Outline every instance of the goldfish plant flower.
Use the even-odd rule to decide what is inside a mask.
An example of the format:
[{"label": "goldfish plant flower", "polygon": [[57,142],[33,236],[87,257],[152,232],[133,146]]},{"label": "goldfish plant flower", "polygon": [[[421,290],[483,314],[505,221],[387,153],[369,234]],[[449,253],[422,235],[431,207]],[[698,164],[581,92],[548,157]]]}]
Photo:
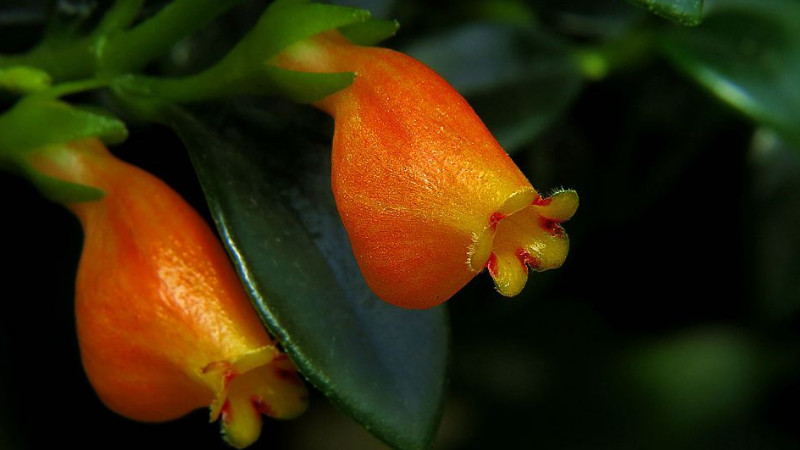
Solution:
[{"label": "goldfish plant flower", "polygon": [[411,57],[388,49],[354,45],[338,32],[332,30],[290,45],[270,61],[282,69],[320,73],[354,72],[356,76],[352,85],[314,104],[334,117],[335,123],[332,156],[332,187],[336,204],[362,273],[371,289],[384,301],[406,308],[429,308],[446,300],[486,267],[501,294],[514,297],[525,285],[529,270],[541,271],[562,266],[568,251],[568,238],[560,223],[570,218],[578,207],[578,196],[574,190],[560,190],[547,197],[538,193],[459,93],[431,69]]},{"label": "goldfish plant flower", "polygon": [[262,413],[277,418],[293,418],[305,410],[307,393],[291,361],[276,346],[263,327],[219,241],[204,221],[180,196],[159,179],[112,156],[98,139],[86,139],[48,146],[31,154],[30,163],[44,175],[101,189],[106,193],[102,200],[67,204],[82,223],[85,237],[76,283],[76,318],[83,366],[100,399],[112,410],[131,419],[154,423],[178,418],[199,407],[210,406],[211,421],[221,418],[223,436],[236,448],[247,447],[260,436]]}]

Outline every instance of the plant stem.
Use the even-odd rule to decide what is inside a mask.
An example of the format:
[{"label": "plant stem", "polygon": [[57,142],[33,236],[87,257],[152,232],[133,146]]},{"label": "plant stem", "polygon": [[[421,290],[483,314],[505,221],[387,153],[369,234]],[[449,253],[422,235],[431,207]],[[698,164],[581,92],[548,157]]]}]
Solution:
[{"label": "plant stem", "polygon": [[166,52],[175,42],[208,24],[220,14],[244,0],[176,0],[166,6],[155,16],[143,22],[131,30],[113,35],[99,56],[100,64],[100,71],[104,73],[117,74],[132,72],[142,68],[156,57]]},{"label": "plant stem", "polygon": [[131,29],[126,29],[135,19],[144,0],[117,0],[95,30],[87,36],[79,37],[66,41],[47,40],[27,53],[18,55],[0,55],[0,68],[18,65],[32,66],[46,71],[56,80],[60,81],[73,79],[112,76],[140,70],[155,58],[165,53],[175,42],[208,24],[219,15],[244,0],[176,0],[164,7],[154,16]]}]

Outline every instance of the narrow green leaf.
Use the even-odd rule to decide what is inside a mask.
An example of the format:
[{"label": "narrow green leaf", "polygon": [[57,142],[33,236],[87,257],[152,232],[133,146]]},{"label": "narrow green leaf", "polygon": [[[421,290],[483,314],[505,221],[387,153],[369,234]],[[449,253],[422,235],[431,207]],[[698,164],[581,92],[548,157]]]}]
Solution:
[{"label": "narrow green leaf", "polygon": [[729,0],[708,2],[708,17],[701,28],[676,30],[664,37],[663,48],[667,56],[683,70],[716,95],[755,120],[779,131],[787,140],[800,145],[800,41],[800,4],[792,0]]},{"label": "narrow green leaf", "polygon": [[403,310],[380,301],[370,291],[361,276],[337,214],[330,189],[330,145],[327,138],[314,137],[307,126],[289,121],[314,111],[270,115],[266,109],[241,109],[225,114],[217,107],[205,118],[170,108],[168,120],[186,143],[219,230],[265,324],[277,336],[308,380],[344,411],[378,437],[397,449],[427,449],[438,426],[443,396],[449,340],[445,308],[417,311]]},{"label": "narrow green leaf", "polygon": [[471,105],[506,150],[513,152],[536,137],[561,115],[578,94],[582,81],[579,69],[567,47],[559,41],[543,33],[526,29],[492,24],[472,24],[451,31],[445,34],[424,38],[404,51],[432,67],[468,99]]},{"label": "narrow green leaf", "polygon": [[695,26],[700,24],[703,18],[703,0],[628,0],[645,7],[652,12],[658,15],[674,21],[683,25],[691,26]]}]

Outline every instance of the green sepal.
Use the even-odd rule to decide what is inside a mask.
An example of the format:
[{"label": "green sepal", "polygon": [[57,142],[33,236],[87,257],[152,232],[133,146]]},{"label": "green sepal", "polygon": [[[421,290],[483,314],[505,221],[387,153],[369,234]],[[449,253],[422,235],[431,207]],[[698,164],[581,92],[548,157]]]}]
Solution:
[{"label": "green sepal", "polygon": [[27,66],[15,66],[7,68],[0,68],[0,89],[19,94],[33,93],[42,91],[50,87],[52,83],[52,79],[48,73],[38,68]]},{"label": "green sepal", "polygon": [[92,137],[97,137],[110,144],[122,142],[127,136],[127,130],[124,124],[109,113],[97,107],[75,107],[51,97],[31,95],[22,99],[10,110],[0,117],[0,165],[24,176],[39,189],[42,194],[54,201],[61,203],[74,203],[98,200],[104,196],[104,191],[93,187],[65,181],[40,173],[31,164],[27,157],[30,153],[51,145]]},{"label": "green sepal", "polygon": [[32,96],[21,100],[9,111],[0,117],[0,159],[13,158],[27,151],[51,144],[91,137],[98,137],[106,143],[115,144],[124,141],[127,136],[127,130],[124,123],[106,112],[94,107],[76,107],[55,99]]},{"label": "green sepal", "polygon": [[355,80],[355,74],[351,72],[333,73],[314,73],[288,70],[271,66],[267,66],[264,71],[265,76],[269,79],[273,91],[297,103],[312,103],[349,86]]},{"label": "green sepal", "polygon": [[19,166],[28,180],[35,185],[42,195],[55,202],[65,204],[69,204],[96,201],[102,199],[105,195],[104,191],[94,187],[66,181],[40,173],[32,166],[26,162],[22,162]]},{"label": "green sepal", "polygon": [[278,0],[267,9],[255,27],[231,53],[243,51],[251,58],[260,58],[264,60],[271,58],[290,45],[319,33],[359,23],[365,22],[370,19],[370,12],[362,9],[340,6],[315,3],[307,3],[294,0]]},{"label": "green sepal", "polygon": [[395,35],[400,26],[399,22],[395,20],[368,19],[367,21],[342,27],[338,30],[349,40],[356,45],[370,46],[375,45]]}]

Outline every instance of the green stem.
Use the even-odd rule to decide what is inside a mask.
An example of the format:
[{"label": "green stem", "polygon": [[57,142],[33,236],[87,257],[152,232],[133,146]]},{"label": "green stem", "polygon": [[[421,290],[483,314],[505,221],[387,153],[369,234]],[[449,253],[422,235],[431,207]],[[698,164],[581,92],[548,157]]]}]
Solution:
[{"label": "green stem", "polygon": [[110,80],[93,78],[93,79],[80,80],[69,82],[61,83],[50,88],[35,95],[44,98],[46,97],[55,99],[67,95],[108,87],[110,84]]},{"label": "green stem", "polygon": [[176,0],[166,6],[155,16],[143,22],[133,29],[112,36],[99,54],[100,70],[104,73],[120,74],[137,71],[158,56],[164,53],[178,40],[205,26],[218,16],[243,0]]},{"label": "green stem", "polygon": [[93,34],[100,36],[108,35],[119,30],[125,30],[134,22],[144,4],[144,0],[116,0],[114,4],[108,11],[100,23],[94,31]]},{"label": "green stem", "polygon": [[124,29],[134,21],[143,0],[117,0],[95,30],[87,36],[66,41],[47,40],[29,52],[21,55],[3,55],[0,59],[0,68],[18,65],[32,66],[47,71],[55,80],[66,80],[99,76],[104,77],[137,71],[141,69],[154,59],[163,54],[177,41],[206,25],[221,14],[244,0],[176,0],[164,7],[154,16],[129,30]]}]

